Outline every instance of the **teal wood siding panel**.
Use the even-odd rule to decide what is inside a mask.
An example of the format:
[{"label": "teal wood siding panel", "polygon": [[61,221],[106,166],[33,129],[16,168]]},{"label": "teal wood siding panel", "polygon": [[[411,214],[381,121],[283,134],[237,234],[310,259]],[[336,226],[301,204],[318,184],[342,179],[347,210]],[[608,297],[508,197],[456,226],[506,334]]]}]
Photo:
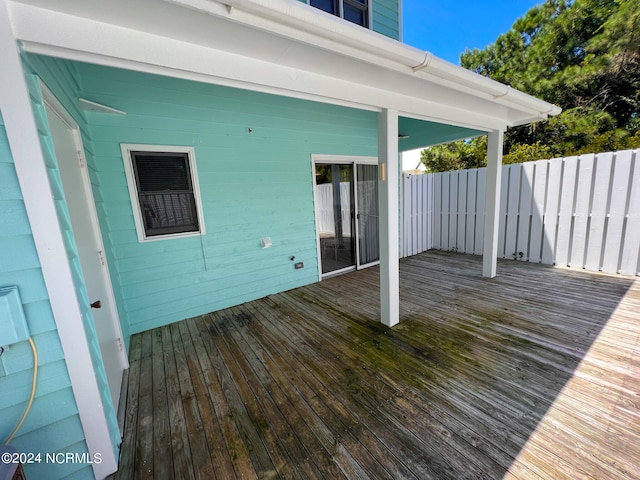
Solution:
[{"label": "teal wood siding panel", "polygon": [[[0,222],[4,227],[0,229],[0,287],[16,285],[19,291],[30,333],[37,347],[39,356],[39,368],[36,395],[29,414],[11,443],[21,452],[41,453],[43,459],[47,453],[87,451],[66,365],[29,225],[3,122],[0,115]],[[0,361],[0,442],[4,441],[22,416],[30,395],[33,370],[32,351],[27,341],[5,346]],[[44,462],[24,465],[27,478],[94,478],[91,466],[84,464],[46,464]]]},{"label": "teal wood siding panel", "polygon": [[[84,327],[96,377],[101,394],[102,403],[109,427],[110,435],[116,458],[119,454],[120,434],[116,414],[111,400],[90,306],[74,238],[52,140],[50,133],[38,77],[43,81],[77,123],[81,131],[83,146],[92,144],[83,112],[78,107],[77,100],[79,92],[75,67],[70,62],[28,55],[24,55],[26,75],[32,101],[34,114],[39,130],[41,144],[55,201],[59,224],[63,233],[68,260],[70,264],[77,298],[82,314]],[[85,151],[88,166],[92,164],[92,155],[90,148]],[[95,184],[91,188],[98,188]]]},{"label": "teal wood siding panel", "polygon": [[397,40],[400,40],[400,0],[371,0],[372,6],[372,29],[377,32]]},{"label": "teal wood siding panel", "polygon": [[[108,238],[110,270],[119,280],[122,289],[118,296],[123,305],[131,334],[317,281],[318,273],[311,154],[377,155],[377,126],[375,113],[210,85],[95,66],[77,64],[84,97],[127,112],[126,116],[87,113],[99,186],[96,196],[97,210],[105,227],[102,234]],[[120,147],[120,143],[193,146],[195,150],[206,232],[203,236],[138,243]],[[274,247],[263,250],[259,244],[262,237],[271,237]],[[305,264],[304,269],[296,270],[290,256]]]}]

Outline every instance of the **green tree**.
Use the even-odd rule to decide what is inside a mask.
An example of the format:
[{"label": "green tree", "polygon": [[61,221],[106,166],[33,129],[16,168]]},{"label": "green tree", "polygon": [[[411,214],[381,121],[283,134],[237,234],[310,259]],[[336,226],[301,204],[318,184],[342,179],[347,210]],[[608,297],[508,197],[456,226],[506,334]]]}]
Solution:
[{"label": "green tree", "polygon": [[[636,147],[640,146],[640,0],[547,0],[540,5],[533,8],[515,22],[511,30],[499,36],[496,42],[482,49],[467,50],[461,56],[461,66],[563,107],[561,115],[546,121],[510,129],[505,136],[504,161],[540,158]],[[439,146],[435,151],[443,159],[479,142],[475,139],[465,142],[468,147]],[[455,168],[468,168],[464,155],[457,164],[452,158],[440,165],[433,163],[433,168],[444,168],[449,165]],[[475,159],[474,164],[484,163]]]},{"label": "green tree", "polygon": [[483,136],[472,139],[446,144],[438,145],[422,150],[421,155],[421,160],[429,172],[440,172],[452,170],[476,168],[481,167],[486,165],[487,136]]},{"label": "green tree", "polygon": [[503,156],[503,164],[510,164],[521,163],[543,159],[552,158],[554,155],[550,147],[537,142],[531,145],[525,144],[517,144],[513,146],[509,152]]}]

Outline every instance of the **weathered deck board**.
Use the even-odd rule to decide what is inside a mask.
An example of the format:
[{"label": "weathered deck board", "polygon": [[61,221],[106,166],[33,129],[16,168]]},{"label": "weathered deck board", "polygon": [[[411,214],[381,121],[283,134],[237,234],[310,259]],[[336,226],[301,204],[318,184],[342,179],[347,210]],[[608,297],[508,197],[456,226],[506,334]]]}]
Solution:
[{"label": "weathered deck board", "polygon": [[640,280],[534,265],[513,261],[500,261],[497,279],[481,278],[480,258],[443,252],[429,252],[401,260],[401,323],[391,330],[378,322],[378,268],[352,273],[134,336],[131,343],[125,432],[119,478],[173,478],[479,479],[640,479]]}]

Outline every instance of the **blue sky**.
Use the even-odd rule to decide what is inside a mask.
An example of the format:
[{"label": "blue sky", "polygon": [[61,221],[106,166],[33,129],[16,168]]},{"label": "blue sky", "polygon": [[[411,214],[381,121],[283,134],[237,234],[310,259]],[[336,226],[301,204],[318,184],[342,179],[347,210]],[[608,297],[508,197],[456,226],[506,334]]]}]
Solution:
[{"label": "blue sky", "polygon": [[403,42],[418,48],[429,51],[437,56],[459,65],[459,56],[465,49],[482,48],[495,41],[499,35],[508,31],[516,20],[527,12],[530,8],[543,2],[543,0],[402,0],[403,18]]}]

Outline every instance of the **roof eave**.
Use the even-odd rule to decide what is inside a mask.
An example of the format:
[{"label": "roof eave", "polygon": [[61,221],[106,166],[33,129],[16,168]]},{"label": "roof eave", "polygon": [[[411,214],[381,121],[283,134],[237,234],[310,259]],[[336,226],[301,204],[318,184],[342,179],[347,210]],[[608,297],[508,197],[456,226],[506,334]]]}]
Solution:
[{"label": "roof eave", "polygon": [[[366,29],[362,29],[295,0],[165,0],[161,2],[145,0],[112,1],[107,5],[62,0],[53,4],[45,0],[12,0],[16,38],[24,43],[26,51],[202,81],[229,85],[368,109],[393,108],[406,116],[484,130],[501,129],[543,119],[559,112],[558,107],[444,61],[432,55]],[[209,28],[208,22],[252,36],[239,47],[225,42]],[[204,33],[197,39],[184,28],[166,28],[173,24],[192,26],[195,21]],[[327,63],[319,69],[310,68],[310,57],[320,56]],[[130,9],[143,11],[155,5],[147,19],[129,13]],[[261,39],[269,39],[269,51],[259,48]]]},{"label": "roof eave", "polygon": [[367,29],[356,28],[334,16],[324,14],[296,0],[187,0],[165,0],[169,2],[207,11],[213,1],[224,4],[230,17],[237,14],[234,9],[250,13],[259,18],[265,18],[282,25],[298,29],[306,34],[313,33],[323,38],[334,40],[340,45],[355,49],[345,53],[361,57],[364,52],[373,56],[374,61],[386,60],[397,63],[397,68],[408,74],[420,75],[433,82],[435,77],[444,80],[450,88],[467,92],[469,88],[479,94],[488,95],[496,102],[517,110],[520,109],[537,114],[518,120],[518,124],[545,119],[561,113],[561,108],[545,101],[441,59],[429,52],[418,49]]}]

